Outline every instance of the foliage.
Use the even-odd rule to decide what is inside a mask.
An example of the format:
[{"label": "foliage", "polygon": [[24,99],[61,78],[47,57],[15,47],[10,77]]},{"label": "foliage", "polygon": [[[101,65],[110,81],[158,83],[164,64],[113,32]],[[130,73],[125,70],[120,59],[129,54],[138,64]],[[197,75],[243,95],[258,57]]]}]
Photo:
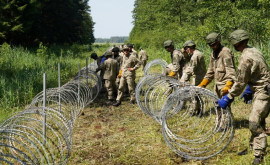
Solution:
[{"label": "foliage", "polygon": [[70,1],[62,0],[48,0],[44,1],[30,0],[32,1],[24,0],[8,1],[4,0],[0,0],[0,45],[4,42],[11,44],[22,45],[26,46],[33,45],[38,45],[41,41],[45,44],[57,43],[59,44],[68,43],[72,43],[76,42],[86,44],[90,44],[94,42],[93,29],[94,21],[93,23],[92,18],[90,15],[90,8],[88,5],[88,0],[74,0]]},{"label": "foliage", "polygon": [[78,70],[78,66],[77,64],[81,62],[85,65],[85,58],[90,56],[89,51],[91,50],[88,46],[80,45],[75,45],[70,47],[58,46],[54,45],[50,47],[45,46],[41,43],[37,49],[26,49],[22,47],[11,47],[9,44],[5,43],[0,46],[0,115],[4,112],[7,113],[11,109],[17,109],[13,107],[21,107],[26,105],[30,103],[33,98],[38,92],[42,91],[43,77],[42,79],[43,73],[47,73],[47,87],[49,88],[58,87],[58,62],[61,66],[61,82],[62,84],[70,80],[72,77]]},{"label": "foliage", "polygon": [[232,31],[240,28],[249,31],[251,42],[256,43],[268,43],[270,34],[270,21],[269,17],[270,13],[269,9],[270,5],[269,0],[237,0],[239,1],[231,0],[220,1],[212,0],[195,0],[191,1],[185,0],[135,0],[134,8],[133,12],[134,26],[130,34],[129,42],[145,47],[151,46],[156,47],[162,47],[162,43],[167,39],[171,39],[178,43],[191,39],[198,43],[205,43],[205,36],[213,31],[221,33],[223,40],[228,44],[228,36]]}]

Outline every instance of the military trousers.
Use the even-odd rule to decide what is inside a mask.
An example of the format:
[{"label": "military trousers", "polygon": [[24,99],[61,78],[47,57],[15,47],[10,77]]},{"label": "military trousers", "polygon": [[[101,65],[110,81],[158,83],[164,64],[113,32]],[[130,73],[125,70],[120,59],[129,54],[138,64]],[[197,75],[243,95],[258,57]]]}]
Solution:
[{"label": "military trousers", "polygon": [[267,136],[265,132],[266,119],[269,114],[270,108],[270,97],[266,92],[262,92],[254,96],[252,110],[249,117],[249,128],[251,132],[251,137],[250,142],[253,147],[252,146],[253,150],[254,156],[261,156],[265,155],[265,153],[267,145]]},{"label": "military trousers", "polygon": [[115,87],[115,80],[109,80],[105,79],[105,85],[108,95],[108,99],[110,100],[114,98],[114,92],[116,88]]},{"label": "military trousers", "polygon": [[144,71],[145,66],[147,62],[146,60],[142,60],[141,63],[142,67],[142,71]]},{"label": "military trousers", "polygon": [[122,76],[120,80],[120,84],[119,85],[117,99],[115,100],[120,101],[121,101],[121,99],[123,96],[124,90],[125,92],[125,85],[127,84],[130,96],[130,100],[132,101],[135,100],[135,76]]}]

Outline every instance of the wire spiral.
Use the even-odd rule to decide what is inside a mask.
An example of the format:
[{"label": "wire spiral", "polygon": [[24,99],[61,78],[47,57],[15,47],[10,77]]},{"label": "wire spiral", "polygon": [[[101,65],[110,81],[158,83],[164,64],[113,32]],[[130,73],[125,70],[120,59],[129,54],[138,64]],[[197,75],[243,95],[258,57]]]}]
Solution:
[{"label": "wire spiral", "polygon": [[66,164],[71,152],[72,144],[72,133],[75,120],[85,107],[91,103],[97,96],[101,88],[101,81],[98,75],[93,71],[86,69],[82,69],[76,76],[75,78],[62,86],[58,88],[45,89],[45,92],[41,92],[34,97],[30,105],[23,111],[16,113],[10,118],[1,123],[0,136],[0,164]]}]

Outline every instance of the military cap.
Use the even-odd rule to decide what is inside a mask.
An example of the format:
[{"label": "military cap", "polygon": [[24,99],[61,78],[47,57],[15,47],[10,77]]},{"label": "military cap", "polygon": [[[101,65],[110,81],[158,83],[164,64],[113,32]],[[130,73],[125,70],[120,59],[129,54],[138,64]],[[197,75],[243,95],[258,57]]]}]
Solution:
[{"label": "military cap", "polygon": [[164,42],[164,47],[168,47],[172,45],[174,45],[172,40],[168,40]]},{"label": "military cap", "polygon": [[134,47],[134,45],[129,43],[128,42],[127,47],[132,48]]},{"label": "military cap", "polygon": [[103,54],[106,56],[112,56],[112,52],[108,51],[107,51]]},{"label": "military cap", "polygon": [[119,52],[121,50],[117,47],[114,47],[112,50],[112,52]]},{"label": "military cap", "polygon": [[216,33],[217,32],[213,32],[209,34],[206,38],[206,40],[207,44],[212,45],[216,43],[216,42],[220,42],[221,39],[220,34]]},{"label": "military cap", "polygon": [[123,50],[129,50],[129,47],[126,45],[124,45],[123,48]]},{"label": "military cap", "polygon": [[244,40],[250,39],[249,38],[248,33],[244,30],[239,29],[237,30],[236,30],[230,34],[229,38],[230,42],[234,45]]},{"label": "military cap", "polygon": [[195,41],[189,40],[187,41],[183,44],[184,49],[186,47],[190,47],[195,46],[197,45],[193,42]]}]

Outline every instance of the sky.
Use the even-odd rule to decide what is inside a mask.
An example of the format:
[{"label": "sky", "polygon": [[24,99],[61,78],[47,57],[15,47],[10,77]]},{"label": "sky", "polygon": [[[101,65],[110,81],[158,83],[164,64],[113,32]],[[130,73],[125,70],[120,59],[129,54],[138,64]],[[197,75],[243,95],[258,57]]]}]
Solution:
[{"label": "sky", "polygon": [[89,0],[89,5],[91,8],[91,15],[95,23],[94,28],[94,34],[95,38],[109,38],[113,36],[129,36],[129,34],[133,27],[132,20],[133,22],[132,15],[132,11],[134,7],[134,0]]}]

